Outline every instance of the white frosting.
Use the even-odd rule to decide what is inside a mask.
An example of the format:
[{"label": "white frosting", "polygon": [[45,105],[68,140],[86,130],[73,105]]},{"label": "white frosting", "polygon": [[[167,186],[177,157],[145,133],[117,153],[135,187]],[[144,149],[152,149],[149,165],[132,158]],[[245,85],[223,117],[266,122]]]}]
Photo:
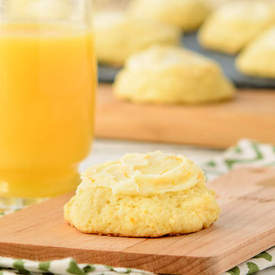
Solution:
[{"label": "white frosting", "polygon": [[82,182],[79,187],[79,190],[88,188],[91,186],[110,188],[114,194],[139,195],[146,195],[186,190],[194,186],[198,183],[205,180],[202,170],[191,161],[184,157],[157,152],[145,154],[128,154],[124,156],[118,161],[108,162],[101,165],[94,166],[86,170],[82,177]]}]

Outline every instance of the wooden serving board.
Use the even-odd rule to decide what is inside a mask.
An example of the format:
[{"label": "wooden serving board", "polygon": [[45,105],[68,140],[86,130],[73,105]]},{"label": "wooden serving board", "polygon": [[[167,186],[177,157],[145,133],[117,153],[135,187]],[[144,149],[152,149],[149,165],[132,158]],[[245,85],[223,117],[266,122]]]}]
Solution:
[{"label": "wooden serving board", "polygon": [[275,91],[249,90],[243,90],[239,92],[236,99],[232,101],[215,104],[189,106],[179,105],[169,105],[135,104],[115,99],[109,85],[100,85],[97,96],[96,123],[96,136],[103,138],[111,138],[161,142],[166,142],[188,144],[218,148],[226,148],[236,143],[239,139],[246,138],[254,139],[263,142],[275,144]]},{"label": "wooden serving board", "polygon": [[71,195],[62,196],[28,208],[0,219],[0,255],[4,256],[37,260],[48,260],[66,257],[74,257],[79,263],[96,263],[127,267],[134,267],[159,273],[199,275],[214,275],[219,274],[248,259],[275,244],[275,169],[269,168],[262,169],[248,168],[234,171],[208,184],[216,191],[222,210],[221,216],[217,222],[209,228],[196,233],[173,237],[165,237],[152,239],[113,237],[84,234],[79,232],[65,223],[63,219],[63,205],[69,199]]}]

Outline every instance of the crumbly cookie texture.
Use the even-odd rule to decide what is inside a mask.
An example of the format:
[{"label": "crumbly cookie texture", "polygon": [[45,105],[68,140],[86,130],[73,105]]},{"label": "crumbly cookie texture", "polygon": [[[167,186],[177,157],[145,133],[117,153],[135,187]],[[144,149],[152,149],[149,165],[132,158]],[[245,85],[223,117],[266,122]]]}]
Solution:
[{"label": "crumbly cookie texture", "polygon": [[82,182],[79,186],[75,196],[64,206],[65,219],[80,231],[86,233],[94,233],[108,235],[136,237],[155,237],[195,232],[208,227],[218,218],[220,211],[216,201],[214,192],[208,189],[205,184],[205,178],[201,169],[191,161],[183,156],[167,154],[159,152],[144,154],[128,154],[117,161],[109,162],[89,168],[83,175]]},{"label": "crumbly cookie texture", "polygon": [[115,96],[121,99],[126,99],[135,102],[164,103],[179,103],[192,104],[212,102],[230,99],[234,96],[235,90],[233,85],[224,75],[218,64],[211,60],[195,53],[178,47],[167,47],[155,46],[131,57],[128,61],[125,67],[118,75],[114,84],[114,92]]},{"label": "crumbly cookie texture", "polygon": [[245,0],[243,1],[237,1],[225,4],[214,12],[206,21],[201,28],[199,32],[199,40],[202,46],[206,48],[230,54],[236,54],[246,46],[250,42],[254,39],[262,32],[267,29],[275,23],[275,5],[266,1],[253,1]]},{"label": "crumbly cookie texture", "polygon": [[238,69],[245,74],[253,76],[260,77],[275,78],[275,27],[272,27],[253,42],[238,56],[236,64]]},{"label": "crumbly cookie texture", "polygon": [[153,45],[177,45],[180,43],[181,31],[176,27],[146,19],[137,18],[133,18],[121,12],[100,12],[95,15],[94,21],[95,39],[95,46],[97,55],[99,62],[117,66],[122,66],[130,56]]},{"label": "crumbly cookie texture", "polygon": [[129,12],[131,16],[135,16],[143,18],[147,18],[155,20],[161,22],[170,24],[178,27],[185,31],[191,31],[197,29],[203,22],[209,14],[211,10],[210,6],[207,0],[147,0],[134,0],[129,8]]}]

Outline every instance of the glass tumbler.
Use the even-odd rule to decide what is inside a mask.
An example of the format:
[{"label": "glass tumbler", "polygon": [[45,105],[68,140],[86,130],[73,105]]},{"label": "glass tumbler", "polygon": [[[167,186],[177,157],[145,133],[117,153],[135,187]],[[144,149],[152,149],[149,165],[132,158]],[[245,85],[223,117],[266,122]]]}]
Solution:
[{"label": "glass tumbler", "polygon": [[96,82],[96,66],[93,42],[91,0],[0,0],[0,198],[6,202],[11,198],[39,198],[55,196],[75,189],[79,182],[78,164],[89,154],[93,137],[95,94]]}]

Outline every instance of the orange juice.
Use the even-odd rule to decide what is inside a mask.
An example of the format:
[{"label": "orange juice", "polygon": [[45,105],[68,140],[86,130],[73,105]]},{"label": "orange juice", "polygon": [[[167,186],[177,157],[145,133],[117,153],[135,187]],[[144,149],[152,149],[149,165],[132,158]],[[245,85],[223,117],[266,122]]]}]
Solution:
[{"label": "orange juice", "polygon": [[60,24],[45,25],[41,24],[4,24],[0,25],[0,197],[40,197],[57,195],[74,189],[78,183],[77,164],[86,157],[89,152],[93,136],[94,110],[94,100],[96,80],[95,58],[93,46],[93,36],[90,30],[73,27]]}]

